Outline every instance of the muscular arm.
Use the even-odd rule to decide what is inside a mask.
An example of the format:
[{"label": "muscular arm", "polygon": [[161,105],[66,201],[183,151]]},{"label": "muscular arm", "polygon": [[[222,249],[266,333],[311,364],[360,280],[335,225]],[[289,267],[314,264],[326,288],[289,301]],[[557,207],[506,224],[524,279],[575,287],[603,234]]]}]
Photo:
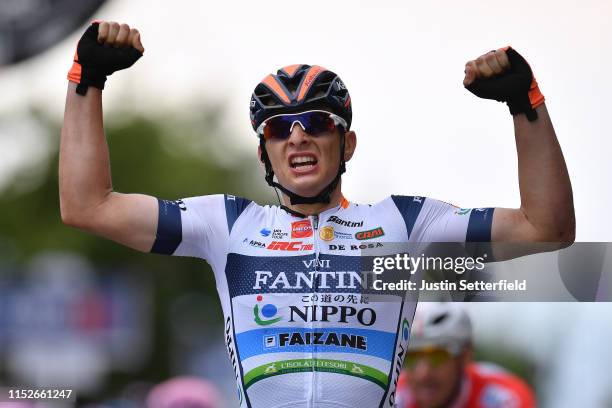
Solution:
[{"label": "muscular arm", "polygon": [[574,241],[575,229],[575,220],[571,184],[563,155],[546,108],[544,104],[536,108],[538,119],[530,123],[523,114],[513,116],[518,159],[519,184],[521,201],[520,209],[499,208],[495,210],[492,228],[492,240],[507,242],[555,242],[570,243]]},{"label": "muscular arm", "polygon": [[501,242],[528,243],[541,242],[558,243],[549,247],[523,246],[521,250],[517,245],[508,253],[500,257],[505,259],[530,253],[555,249],[573,243],[575,234],[575,220],[571,185],[565,162],[541,93],[528,64],[516,51],[506,47],[487,53],[466,64],[464,86],[479,97],[507,102],[513,115],[518,159],[519,184],[521,204],[519,209],[497,208],[494,212],[491,235],[492,241]]},{"label": "muscular arm", "polygon": [[[136,194],[121,194],[112,191],[108,146],[106,142],[103,127],[102,102],[102,90],[90,86],[84,96],[75,93],[76,84],[70,82],[68,87],[64,120],[61,136],[59,168],[59,186],[61,217],[65,224],[89,231],[141,251],[149,251],[155,239],[158,217],[158,203],[154,197]],[[109,37],[121,39],[121,31],[113,33],[111,24]]]}]

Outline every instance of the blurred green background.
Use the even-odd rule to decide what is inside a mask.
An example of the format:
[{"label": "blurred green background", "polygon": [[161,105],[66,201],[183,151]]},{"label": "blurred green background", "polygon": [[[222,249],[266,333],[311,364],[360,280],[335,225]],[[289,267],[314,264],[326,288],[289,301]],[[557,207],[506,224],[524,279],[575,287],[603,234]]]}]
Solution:
[{"label": "blurred green background", "polygon": [[[31,109],[25,117],[41,129],[49,144],[41,140],[41,145],[51,146],[40,161],[24,163],[4,186],[0,195],[0,270],[0,281],[20,281],[20,273],[37,254],[57,251],[61,253],[72,252],[90,260],[98,274],[133,274],[146,284],[142,290],[150,290],[153,299],[150,314],[152,325],[150,329],[151,347],[144,363],[126,372],[110,371],[103,386],[92,393],[80,393],[79,403],[104,400],[114,395],[120,395],[127,385],[135,381],[156,383],[189,370],[175,361],[171,309],[180,297],[193,292],[207,300],[204,310],[194,311],[185,324],[199,330],[198,334],[223,340],[223,318],[215,287],[214,276],[207,263],[199,259],[171,257],[154,254],[142,254],[109,241],[63,225],[60,218],[58,191],[58,153],[61,124],[50,119],[36,109]],[[110,149],[113,186],[116,191],[146,193],[160,198],[173,199],[201,195],[225,193],[248,197],[261,203],[277,201],[271,189],[267,188],[254,151],[250,156],[233,148],[230,137],[220,128],[218,119],[223,113],[223,107],[205,107],[191,110],[199,113],[191,116],[169,112],[166,117],[141,115],[124,111],[106,118],[106,134]],[[0,366],[0,380],[6,384],[14,381],[4,366]]]}]

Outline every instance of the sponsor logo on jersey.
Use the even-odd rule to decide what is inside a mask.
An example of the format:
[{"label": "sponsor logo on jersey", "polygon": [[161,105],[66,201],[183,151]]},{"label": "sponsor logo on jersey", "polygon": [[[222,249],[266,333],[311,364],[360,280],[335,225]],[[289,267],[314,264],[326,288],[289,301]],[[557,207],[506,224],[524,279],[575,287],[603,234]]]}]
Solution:
[{"label": "sponsor logo on jersey", "polygon": [[384,235],[384,231],[382,227],[380,227],[380,226],[370,230],[357,232],[354,237],[358,240],[366,240],[370,239],[377,238]]},{"label": "sponsor logo on jersey", "polygon": [[301,241],[272,241],[267,247],[268,250],[292,251],[308,251],[313,249],[313,244],[305,244]]},{"label": "sponsor logo on jersey", "polygon": [[302,261],[305,267],[309,269],[314,268],[324,268],[328,269],[331,267],[330,263],[331,259],[322,259],[315,258],[308,260],[304,260]]},{"label": "sponsor logo on jersey", "polygon": [[305,306],[290,306],[289,322],[301,321],[306,322],[311,322],[315,321],[324,322],[331,322],[330,321],[341,323],[353,323],[355,320],[362,325],[367,326],[373,325],[376,321],[377,316],[374,309],[367,307],[359,309],[355,307],[343,305],[338,306],[332,305],[307,305]]},{"label": "sponsor logo on jersey", "polygon": [[397,384],[398,382],[402,367],[402,364],[406,350],[408,345],[408,341],[410,332],[410,325],[408,320],[405,317],[402,322],[401,329],[401,340],[398,344],[394,361],[393,366],[394,371],[393,376],[392,390],[389,394],[387,401],[389,407],[395,407],[396,401]]},{"label": "sponsor logo on jersey", "polygon": [[239,405],[243,404],[242,403],[243,395],[242,396],[242,391],[240,385],[238,385],[237,388],[238,397],[239,401]]},{"label": "sponsor logo on jersey", "polygon": [[252,240],[248,244],[254,247],[261,248],[265,248],[266,246],[266,244],[258,241]]},{"label": "sponsor logo on jersey", "polygon": [[359,272],[353,271],[326,271],[292,272],[293,273],[265,271],[259,270],[254,272],[255,276],[254,290],[300,289],[316,287],[318,289],[355,289],[365,287],[368,280],[367,276],[363,277]]},{"label": "sponsor logo on jersey", "polygon": [[350,240],[354,239],[353,234],[349,233],[334,231],[334,238],[339,239],[350,239]]},{"label": "sponsor logo on jersey", "polygon": [[302,220],[298,221],[292,222],[291,227],[291,238],[298,238],[296,239],[311,237],[313,234],[312,226],[309,220]]},{"label": "sponsor logo on jersey", "polygon": [[362,227],[363,225],[363,221],[359,221],[357,222],[344,220],[336,216],[330,216],[327,220],[327,222],[332,222],[343,226],[350,227]]},{"label": "sponsor logo on jersey", "polygon": [[233,328],[232,322],[230,317],[227,317],[225,325],[226,345],[231,364],[234,371],[236,381],[238,381],[240,374],[238,367],[237,355],[235,349],[235,345],[232,332]]},{"label": "sponsor logo on jersey", "polygon": [[286,238],[289,234],[286,232],[284,232],[280,229],[276,229],[262,228],[259,232],[261,236],[266,237],[270,236],[274,239],[281,239]]},{"label": "sponsor logo on jersey", "polygon": [[187,209],[186,205],[182,199],[181,199],[174,201],[178,206],[181,211],[186,211]]},{"label": "sponsor logo on jersey", "polygon": [[267,348],[272,348],[277,346],[277,339],[275,335],[270,335],[272,336],[264,336],[264,347]]},{"label": "sponsor logo on jersey", "polygon": [[334,230],[333,226],[323,226],[319,231],[319,235],[322,240],[326,241],[330,241],[334,239]]},{"label": "sponsor logo on jersey", "polygon": [[272,232],[272,238],[274,239],[281,240],[288,237],[289,234],[286,232],[284,232],[280,229],[274,229]]},{"label": "sponsor logo on jersey", "polygon": [[266,248],[266,244],[262,242],[255,240],[249,240],[249,238],[244,238],[244,240],[242,242],[251,246],[258,248]]},{"label": "sponsor logo on jersey", "polygon": [[278,347],[313,345],[332,346],[347,347],[362,350],[367,350],[367,340],[365,336],[350,334],[330,332],[313,332],[296,332],[278,333]]},{"label": "sponsor logo on jersey", "polygon": [[469,213],[471,209],[472,208],[460,208],[456,210],[455,211],[454,213],[458,215],[465,215]]},{"label": "sponsor logo on jersey", "polygon": [[404,319],[402,323],[401,333],[402,335],[403,340],[406,341],[409,339],[410,331],[410,329],[409,324],[407,319]]},{"label": "sponsor logo on jersey", "polygon": [[[353,306],[341,305],[309,305],[299,306],[291,305],[289,308],[289,317],[288,322],[327,322],[353,324],[356,322],[364,326],[371,326],[375,323],[377,318],[376,311],[372,308],[368,307],[358,308]],[[254,321],[261,326],[268,326],[277,323],[283,319],[275,305],[270,303],[263,304],[263,297],[258,294],[257,299],[258,303],[253,307]],[[264,339],[265,347],[271,347],[275,346],[270,339]]]},{"label": "sponsor logo on jersey", "polygon": [[384,247],[383,243],[377,242],[375,243],[365,243],[345,245],[340,245],[332,244],[328,245],[329,251],[344,251],[348,250],[352,251],[357,250],[371,249],[375,248]]},{"label": "sponsor logo on jersey", "polygon": [[[278,311],[277,307],[273,304],[269,303],[265,304],[262,304],[263,299],[263,296],[259,295],[256,298],[258,303],[254,305],[253,311],[254,315],[254,320],[258,325],[263,326],[267,326],[279,322],[282,318],[281,316],[277,316]],[[263,305],[260,310],[260,304]]]}]

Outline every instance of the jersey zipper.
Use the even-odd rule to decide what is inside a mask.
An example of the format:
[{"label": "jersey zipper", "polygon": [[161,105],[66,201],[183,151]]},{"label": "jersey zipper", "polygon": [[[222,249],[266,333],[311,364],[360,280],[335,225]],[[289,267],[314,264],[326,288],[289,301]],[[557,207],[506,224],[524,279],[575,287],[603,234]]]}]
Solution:
[{"label": "jersey zipper", "polygon": [[[317,273],[319,270],[319,251],[317,239],[318,233],[319,215],[314,214],[312,217],[313,239],[315,260],[314,262],[315,270],[315,276],[313,280],[313,293],[317,293],[318,286],[317,277]],[[316,345],[312,345],[314,349],[311,357],[313,361],[312,374],[311,392],[310,403],[313,407],[316,403],[315,398],[317,386],[317,379],[315,367],[315,362],[317,355]],[[312,301],[311,303],[313,308],[318,306],[318,301]],[[315,330],[316,326],[314,321],[311,325],[311,329]]]},{"label": "jersey zipper", "polygon": [[317,235],[319,220],[319,216],[317,215],[313,215],[311,220],[313,229],[313,240],[314,246],[313,246],[315,258],[315,272],[318,272],[319,266],[318,262],[319,260],[319,249],[317,243]]}]

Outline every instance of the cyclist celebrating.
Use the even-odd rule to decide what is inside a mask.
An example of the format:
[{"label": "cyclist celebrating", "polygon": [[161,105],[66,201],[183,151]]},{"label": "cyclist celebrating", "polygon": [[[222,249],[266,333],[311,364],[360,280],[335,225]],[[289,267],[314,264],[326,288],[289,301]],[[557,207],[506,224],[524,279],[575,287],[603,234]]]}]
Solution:
[{"label": "cyclist celebrating", "polygon": [[361,250],[369,247],[391,252],[386,242],[439,242],[538,241],[571,242],[575,233],[571,187],[563,158],[541,94],[526,61],[511,48],[497,50],[467,63],[464,85],[478,96],[507,102],[514,117],[522,204],[520,209],[484,208],[460,211],[452,205],[423,197],[392,196],[374,205],[356,205],[342,196],[341,176],[356,147],[356,134],[351,128],[352,115],[350,94],[337,74],[319,66],[289,65],[266,77],[254,89],[250,103],[250,122],[260,141],[258,154],[265,167],[267,183],[283,192],[283,206],[263,206],[232,195],[214,195],[167,201],[144,195],[113,192],[108,152],[103,130],[101,93],[108,75],[131,66],[144,52],[138,31],[124,24],[101,22],[92,24],[79,41],[69,82],[60,152],[60,194],[62,219],[66,224],[87,230],[141,251],[202,258],[213,268],[225,320],[225,337],[238,388],[240,407],[353,407],[395,406],[395,391],[416,305],[416,295],[401,297],[392,302],[362,296]]},{"label": "cyclist celebrating", "polygon": [[412,328],[410,342],[404,365],[405,369],[400,376],[397,394],[397,408],[535,408],[535,398],[530,388],[524,381],[495,365],[488,363],[473,363],[472,358],[472,326],[469,316],[457,305],[450,303],[424,303],[417,308]]}]

